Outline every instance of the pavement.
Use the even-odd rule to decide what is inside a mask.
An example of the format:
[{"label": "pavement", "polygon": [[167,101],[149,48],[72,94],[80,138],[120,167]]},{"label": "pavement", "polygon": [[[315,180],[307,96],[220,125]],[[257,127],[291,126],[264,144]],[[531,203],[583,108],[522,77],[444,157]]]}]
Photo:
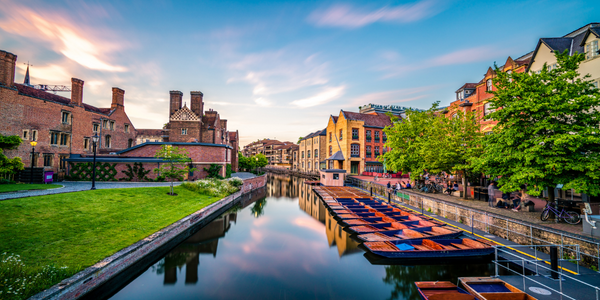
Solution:
[{"label": "pavement", "polygon": [[[583,218],[579,224],[575,225],[571,225],[563,222],[557,223],[552,218],[547,221],[541,221],[540,216],[542,210],[546,203],[543,200],[535,201],[535,212],[528,212],[523,209],[517,212],[510,209],[497,208],[489,206],[487,201],[483,201],[471,199],[465,199],[454,196],[450,196],[446,194],[436,194],[419,192],[412,188],[410,191],[417,194],[421,194],[430,197],[458,204],[476,209],[493,213],[514,219],[525,221],[540,226],[547,227],[572,233],[591,238],[598,239],[597,235],[593,237],[583,233],[582,222],[586,222]],[[407,182],[408,179],[393,178],[389,179],[385,178],[378,178],[376,183],[386,186],[388,182],[395,185],[398,181]],[[374,182],[374,177],[366,176],[351,176],[362,180]]]},{"label": "pavement", "polygon": [[257,176],[252,173],[248,172],[239,172],[235,173],[232,173],[231,176],[233,177],[237,177],[243,180],[246,179],[248,179],[256,177]]},{"label": "pavement", "polygon": [[[37,196],[65,193],[89,190],[92,186],[91,182],[80,181],[76,182],[56,182],[64,187],[54,188],[56,189],[39,190],[21,191],[5,193],[0,193],[0,201],[4,200]],[[170,182],[96,182],[96,189],[132,188],[166,186],[170,186]],[[174,182],[174,185],[179,185],[181,182]]]}]

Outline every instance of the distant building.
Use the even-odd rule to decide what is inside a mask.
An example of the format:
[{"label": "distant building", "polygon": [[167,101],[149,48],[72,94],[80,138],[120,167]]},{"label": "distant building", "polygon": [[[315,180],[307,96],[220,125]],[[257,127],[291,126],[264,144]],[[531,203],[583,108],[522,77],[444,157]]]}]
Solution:
[{"label": "distant building", "polygon": [[162,129],[137,129],[136,144],[141,144],[147,142],[164,142],[164,139],[168,137],[166,132]]},{"label": "distant building", "polygon": [[288,169],[293,169],[293,154],[299,147],[298,145],[285,141],[283,145],[275,145],[273,148],[273,153],[271,156],[270,165],[281,168]]},{"label": "distant building", "polygon": [[301,139],[299,146],[299,170],[304,171],[318,171],[318,170],[326,167],[326,163],[325,159],[327,158],[326,151],[326,129],[322,129],[311,133]]},{"label": "distant building", "polygon": [[367,114],[374,113],[379,113],[383,114],[388,113],[388,112],[401,117],[404,118],[406,110],[413,109],[407,107],[395,105],[385,105],[371,104],[367,104],[369,105],[360,106],[359,109],[359,113]]}]

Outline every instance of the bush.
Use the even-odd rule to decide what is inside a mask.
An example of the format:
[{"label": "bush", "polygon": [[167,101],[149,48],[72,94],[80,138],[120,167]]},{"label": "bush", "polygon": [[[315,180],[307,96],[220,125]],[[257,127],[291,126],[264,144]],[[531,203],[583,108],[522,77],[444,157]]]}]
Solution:
[{"label": "bush", "polygon": [[230,164],[226,164],[226,178],[231,178],[232,170],[232,165]]},{"label": "bush", "polygon": [[69,277],[73,272],[69,270],[66,266],[62,267],[57,267],[50,265],[39,268],[35,268],[25,265],[22,261],[19,255],[3,253],[0,257],[0,279],[4,279],[2,283],[0,280],[0,299],[25,299],[62,280]]},{"label": "bush", "polygon": [[207,176],[208,178],[212,178],[223,179],[223,177],[219,174],[222,167],[221,165],[215,164],[211,164],[209,168],[204,168],[204,171],[206,171],[208,175]]},{"label": "bush", "polygon": [[210,196],[223,198],[238,191],[240,189],[232,184],[235,184],[228,181],[234,181],[237,185],[237,181],[233,179],[231,180],[222,180],[211,178],[206,179],[198,180],[194,182],[185,182],[181,184],[182,187],[191,191]]},{"label": "bush", "polygon": [[13,184],[16,182],[9,179],[4,178],[0,178],[0,184]]},{"label": "bush", "polygon": [[239,187],[243,185],[243,180],[239,178],[235,177],[234,178],[230,178],[228,181],[229,184],[235,187]]}]

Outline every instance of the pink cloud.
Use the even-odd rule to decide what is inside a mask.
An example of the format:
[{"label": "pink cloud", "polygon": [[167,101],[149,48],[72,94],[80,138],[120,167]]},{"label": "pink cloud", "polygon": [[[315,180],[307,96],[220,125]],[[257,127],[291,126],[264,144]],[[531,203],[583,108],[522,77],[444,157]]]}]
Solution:
[{"label": "pink cloud", "polygon": [[379,9],[370,11],[353,8],[347,5],[335,5],[324,11],[314,11],[307,19],[318,26],[344,27],[347,28],[359,28],[377,22],[401,22],[406,23],[413,22],[433,16],[441,11],[436,2],[428,0],[423,0],[412,4],[408,4],[392,7],[387,6]]}]

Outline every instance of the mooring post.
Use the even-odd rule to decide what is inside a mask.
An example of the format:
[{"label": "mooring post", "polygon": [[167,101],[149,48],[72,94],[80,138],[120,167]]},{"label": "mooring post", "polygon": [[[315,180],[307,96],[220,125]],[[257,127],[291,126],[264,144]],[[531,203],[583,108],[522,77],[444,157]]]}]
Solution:
[{"label": "mooring post", "polygon": [[473,211],[471,211],[471,225],[472,229],[471,232],[473,236],[474,234],[474,225],[473,221],[474,221]]},{"label": "mooring post", "polygon": [[391,192],[388,191],[388,203],[391,203]]},{"label": "mooring post", "polygon": [[553,279],[557,279],[559,278],[558,269],[558,250],[556,246],[551,246],[550,249],[551,269],[551,276]]},{"label": "mooring post", "polygon": [[370,190],[370,196],[373,196],[373,188],[371,185]]}]

